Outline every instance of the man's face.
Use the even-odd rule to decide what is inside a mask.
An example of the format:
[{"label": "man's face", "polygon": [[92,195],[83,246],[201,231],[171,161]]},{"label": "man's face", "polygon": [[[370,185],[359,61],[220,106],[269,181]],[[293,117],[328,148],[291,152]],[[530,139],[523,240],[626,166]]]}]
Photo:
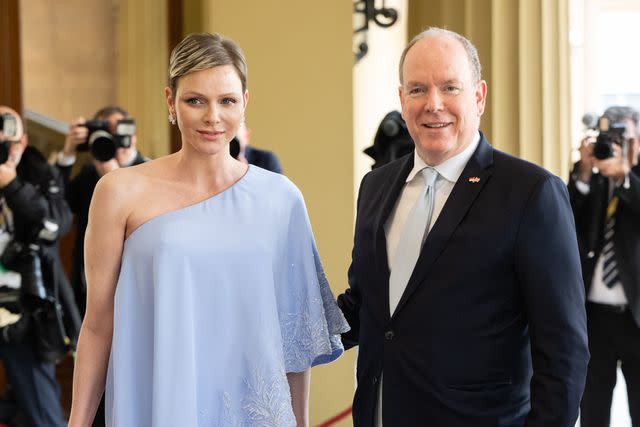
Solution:
[{"label": "man's face", "polygon": [[427,37],[417,42],[407,53],[403,67],[403,83],[399,89],[403,118],[416,147],[417,153],[428,164],[434,166],[463,151],[471,142],[479,127],[480,118],[484,111],[486,96],[486,85],[484,81],[474,82],[469,59],[463,44],[450,37],[437,35]]},{"label": "man's face", "polygon": [[640,154],[640,139],[638,136],[638,130],[634,122],[630,119],[626,119],[624,122],[625,126],[625,132],[624,136],[627,143],[627,147],[628,159],[631,167],[637,165],[639,160],[638,157]]}]

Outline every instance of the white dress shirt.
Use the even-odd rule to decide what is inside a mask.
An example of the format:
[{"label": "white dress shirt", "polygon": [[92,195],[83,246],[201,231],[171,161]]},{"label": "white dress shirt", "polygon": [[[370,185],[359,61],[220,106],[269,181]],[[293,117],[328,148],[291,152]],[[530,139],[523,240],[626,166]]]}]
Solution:
[{"label": "white dress shirt", "polygon": [[[423,169],[428,166],[415,150],[414,155],[414,166],[409,175],[393,210],[384,226],[387,245],[388,265],[391,266],[402,230],[409,214],[424,186],[424,180],[415,177]],[[459,153],[436,166],[432,166],[438,173],[435,185],[435,192],[434,209],[428,229],[423,238],[423,244],[429,231],[434,225],[454,186],[477,147],[481,138],[478,131],[470,145]],[[381,373],[378,390],[378,400],[376,409],[374,426],[382,427],[382,398],[383,376]],[[396,311],[393,306],[390,311]]]},{"label": "white dress shirt", "polygon": [[[621,282],[619,281],[610,288],[605,285],[603,281],[603,258],[602,254],[597,261],[594,271],[591,286],[586,300],[597,303],[612,305],[626,305],[628,302]],[[581,181],[576,180],[575,184],[578,191],[584,195],[590,194],[590,185]],[[609,199],[612,196],[615,185],[612,179],[609,179]],[[623,187],[628,188],[628,176],[623,183]]]}]

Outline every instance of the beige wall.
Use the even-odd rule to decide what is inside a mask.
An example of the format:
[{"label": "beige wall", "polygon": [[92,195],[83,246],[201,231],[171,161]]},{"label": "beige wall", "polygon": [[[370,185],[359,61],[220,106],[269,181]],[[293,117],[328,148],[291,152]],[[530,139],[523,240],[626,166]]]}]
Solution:
[{"label": "beige wall", "polygon": [[100,107],[116,103],[126,109],[137,121],[138,145],[145,154],[154,157],[168,153],[168,128],[163,93],[166,82],[166,72],[168,60],[166,0],[140,0],[133,2],[117,0],[106,1],[66,0],[62,2],[39,0],[21,1],[23,79],[25,108],[66,123],[78,116],[91,117]]},{"label": "beige wall", "polygon": [[82,0],[65,0],[63,4],[46,0],[29,0],[20,2],[24,100],[25,108],[65,122],[78,115],[90,115],[102,106],[116,101],[115,86],[115,7],[113,1],[93,2]]},{"label": "beige wall", "polygon": [[[285,0],[276,3],[242,0],[202,1],[202,28],[198,28],[199,23],[187,20],[189,16],[198,16],[192,9],[186,11],[186,31],[217,31],[234,39],[242,46],[247,58],[249,70],[248,84],[250,93],[247,115],[248,126],[253,130],[252,143],[275,151],[282,161],[285,173],[301,190],[305,198],[322,260],[335,293],[344,291],[353,235],[353,207],[352,76],[353,57],[351,51],[352,2],[342,0],[328,0],[321,2],[308,2]],[[351,405],[354,387],[354,351],[350,351],[336,363],[312,369],[311,425],[316,425]],[[350,419],[339,425],[350,425]]]}]

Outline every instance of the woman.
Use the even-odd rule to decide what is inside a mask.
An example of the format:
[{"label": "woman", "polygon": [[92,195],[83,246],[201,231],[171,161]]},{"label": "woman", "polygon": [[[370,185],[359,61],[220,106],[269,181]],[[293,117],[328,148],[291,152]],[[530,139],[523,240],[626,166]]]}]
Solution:
[{"label": "woman", "polygon": [[279,426],[307,425],[309,367],[334,360],[343,352],[338,335],[349,329],[335,304],[319,262],[304,203],[298,189],[285,178],[231,158],[228,145],[240,126],[248,98],[245,61],[237,44],[216,34],[196,34],[187,36],[171,53],[168,86],[165,90],[170,122],[178,125],[182,138],[181,151],[138,166],[117,170],[104,176],[98,183],[91,206],[85,246],[86,273],[88,285],[87,311],[79,340],[70,426],[89,426],[106,381],[106,425],[129,426]]}]

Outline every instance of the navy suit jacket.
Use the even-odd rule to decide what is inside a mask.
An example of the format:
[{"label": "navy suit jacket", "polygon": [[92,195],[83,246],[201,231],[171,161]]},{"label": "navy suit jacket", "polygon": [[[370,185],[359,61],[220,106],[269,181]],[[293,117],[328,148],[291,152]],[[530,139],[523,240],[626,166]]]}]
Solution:
[{"label": "navy suit jacket", "polygon": [[276,173],[282,173],[282,168],[279,161],[277,157],[273,152],[266,150],[259,149],[248,146],[245,149],[244,155],[248,162],[248,163],[262,168]]},{"label": "navy suit jacket", "polygon": [[349,271],[349,289],[337,299],[352,329],[342,337],[346,346],[358,345],[357,387],[353,405],[354,426],[372,426],[380,376],[384,372],[382,413],[385,426],[484,427],[574,427],[589,359],[583,285],[574,224],[566,186],[560,179],[541,168],[493,149],[483,135],[477,148],[454,187],[427,238],[415,268],[393,316],[389,315],[389,273],[384,226],[394,207],[413,164],[413,153],[365,175],[360,187],[352,262]]}]

